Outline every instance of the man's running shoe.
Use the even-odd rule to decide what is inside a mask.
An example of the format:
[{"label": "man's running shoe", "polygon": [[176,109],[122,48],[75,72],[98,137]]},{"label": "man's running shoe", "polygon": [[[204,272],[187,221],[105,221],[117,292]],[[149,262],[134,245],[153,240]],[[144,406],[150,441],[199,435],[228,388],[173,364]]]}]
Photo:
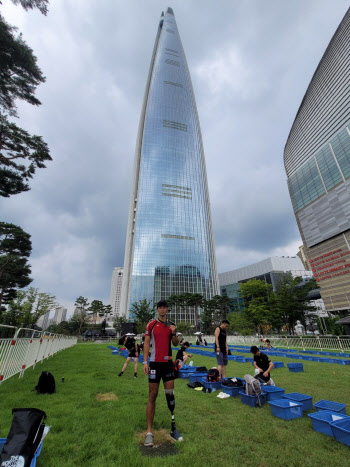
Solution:
[{"label": "man's running shoe", "polygon": [[146,435],[144,446],[152,447],[154,445],[153,438],[153,434],[150,432],[149,431]]},{"label": "man's running shoe", "polygon": [[139,377],[138,376],[135,372],[134,377],[135,378]]},{"label": "man's running shoe", "polygon": [[179,441],[179,442],[183,441],[183,437],[182,436],[178,431],[179,430],[174,430],[173,432],[173,429],[170,433],[171,438],[175,440],[175,441]]},{"label": "man's running shoe", "polygon": [[123,374],[123,372],[120,372],[118,375],[118,377],[121,377]]}]

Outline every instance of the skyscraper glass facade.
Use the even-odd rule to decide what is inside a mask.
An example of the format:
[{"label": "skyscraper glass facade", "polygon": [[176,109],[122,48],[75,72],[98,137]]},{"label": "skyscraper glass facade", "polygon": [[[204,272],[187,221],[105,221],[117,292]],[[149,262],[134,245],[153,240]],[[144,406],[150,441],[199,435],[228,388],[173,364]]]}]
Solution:
[{"label": "skyscraper glass facade", "polygon": [[[173,12],[170,8],[161,16],[152,58],[141,115],[136,149],[126,245],[121,308],[123,314],[127,315],[132,303],[145,299],[155,303],[174,294],[187,293],[200,293],[207,299],[219,293],[206,171],[202,140],[195,100],[188,68]],[[194,320],[194,315],[173,308],[171,318],[178,320]]]},{"label": "skyscraper glass facade", "polygon": [[327,48],[308,87],[293,124],[284,150],[284,160],[290,194],[295,214],[303,242],[303,252],[320,286],[322,298],[328,311],[350,310],[350,233],[350,55],[350,9],[348,9]]}]

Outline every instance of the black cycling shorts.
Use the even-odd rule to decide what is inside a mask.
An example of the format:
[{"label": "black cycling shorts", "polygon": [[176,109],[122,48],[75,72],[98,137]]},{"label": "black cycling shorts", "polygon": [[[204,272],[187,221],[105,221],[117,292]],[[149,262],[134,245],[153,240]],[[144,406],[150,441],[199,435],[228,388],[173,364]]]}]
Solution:
[{"label": "black cycling shorts", "polygon": [[161,378],[165,382],[170,381],[175,379],[174,366],[172,360],[167,362],[150,362],[149,367],[148,377],[150,383],[160,383]]},{"label": "black cycling shorts", "polygon": [[133,358],[137,357],[136,356],[136,350],[134,349],[130,351],[129,352],[128,357]]}]

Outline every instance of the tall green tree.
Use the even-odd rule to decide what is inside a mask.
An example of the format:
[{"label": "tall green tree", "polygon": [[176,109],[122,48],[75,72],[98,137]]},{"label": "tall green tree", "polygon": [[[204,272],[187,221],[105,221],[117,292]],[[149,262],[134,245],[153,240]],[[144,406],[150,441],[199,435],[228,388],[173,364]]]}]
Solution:
[{"label": "tall green tree", "polygon": [[254,324],[256,332],[267,333],[272,327],[271,322],[275,319],[275,315],[280,313],[275,303],[275,295],[273,291],[273,286],[261,280],[251,279],[246,282],[240,284],[240,292],[244,300],[245,308],[244,312],[246,316],[246,320]]},{"label": "tall green tree", "polygon": [[104,306],[102,301],[98,300],[93,300],[88,310],[96,321],[97,315],[102,316],[104,315]]},{"label": "tall green tree", "polygon": [[90,316],[89,316],[82,312],[81,312],[74,314],[70,320],[69,319],[68,325],[70,332],[75,335],[80,335],[87,329],[89,324],[90,324]]},{"label": "tall green tree", "polygon": [[36,288],[30,287],[29,289],[21,291],[22,290],[17,291],[16,298],[10,301],[6,312],[2,316],[3,322],[9,325],[20,327],[32,327],[38,320],[41,316],[52,310],[57,306],[55,297],[47,293],[41,292]]},{"label": "tall green tree", "polygon": [[110,315],[111,314],[113,310],[112,306],[108,304],[109,305],[104,305],[103,311],[106,316]]},{"label": "tall green tree", "polygon": [[118,334],[120,335],[122,327],[123,324],[128,322],[129,321],[125,316],[121,316],[117,315],[114,320],[113,322],[113,326]]},{"label": "tall green tree", "polygon": [[204,298],[202,294],[196,293],[192,293],[194,294],[188,293],[190,294],[186,294],[187,298],[186,302],[187,306],[194,307],[195,317],[197,329],[199,331],[200,324],[199,319],[199,308],[202,308]]},{"label": "tall green tree", "polygon": [[32,248],[30,235],[23,231],[20,227],[10,223],[0,222],[0,308],[3,301],[4,303],[15,297],[16,288],[23,288],[29,285],[33,281],[29,276],[31,272],[30,266],[27,259],[30,256]]},{"label": "tall green tree", "polygon": [[75,306],[79,309],[81,313],[86,314],[88,314],[87,313],[89,306],[88,298],[82,297],[84,296],[80,296],[76,299],[75,303]]},{"label": "tall green tree", "polygon": [[[40,106],[41,102],[35,97],[36,87],[41,83],[45,82],[45,78],[37,64],[37,60],[32,50],[26,43],[21,34],[17,34],[17,29],[6,22],[0,14],[0,145],[0,177],[1,181],[0,196],[7,197],[30,189],[28,182],[33,176],[37,168],[44,168],[46,161],[52,160],[47,145],[40,136],[32,135],[12,122],[8,117],[17,117],[17,100],[23,100],[32,105]],[[48,2],[44,0],[12,0],[16,4],[20,3],[25,9],[37,8],[46,15]]]},{"label": "tall green tree", "polygon": [[49,4],[49,0],[10,0],[16,5],[20,4],[20,5],[26,10],[37,8],[42,14],[46,15],[48,11],[47,5]]},{"label": "tall green tree", "polygon": [[144,332],[147,324],[150,320],[154,318],[155,310],[154,306],[152,306],[151,301],[148,301],[145,299],[133,303],[130,308],[130,312],[133,316],[135,321],[137,324],[137,332],[142,333]]},{"label": "tall green tree", "polygon": [[279,282],[276,291],[276,306],[281,314],[286,325],[289,333],[294,333],[294,328],[298,319],[306,326],[306,318],[309,313],[314,313],[317,309],[310,302],[309,294],[311,290],[317,289],[319,287],[315,279],[312,279],[305,283],[300,276],[293,278],[291,274],[287,274]]}]

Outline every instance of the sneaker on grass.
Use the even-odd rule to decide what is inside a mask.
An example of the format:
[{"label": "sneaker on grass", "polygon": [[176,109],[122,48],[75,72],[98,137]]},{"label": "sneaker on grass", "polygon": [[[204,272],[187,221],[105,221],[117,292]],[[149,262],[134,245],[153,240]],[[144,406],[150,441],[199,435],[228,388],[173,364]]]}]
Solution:
[{"label": "sneaker on grass", "polygon": [[144,446],[152,447],[154,445],[153,438],[153,434],[150,432],[149,431],[146,435]]},{"label": "sneaker on grass", "polygon": [[120,372],[118,375],[118,377],[121,377],[123,374],[123,372]]}]

